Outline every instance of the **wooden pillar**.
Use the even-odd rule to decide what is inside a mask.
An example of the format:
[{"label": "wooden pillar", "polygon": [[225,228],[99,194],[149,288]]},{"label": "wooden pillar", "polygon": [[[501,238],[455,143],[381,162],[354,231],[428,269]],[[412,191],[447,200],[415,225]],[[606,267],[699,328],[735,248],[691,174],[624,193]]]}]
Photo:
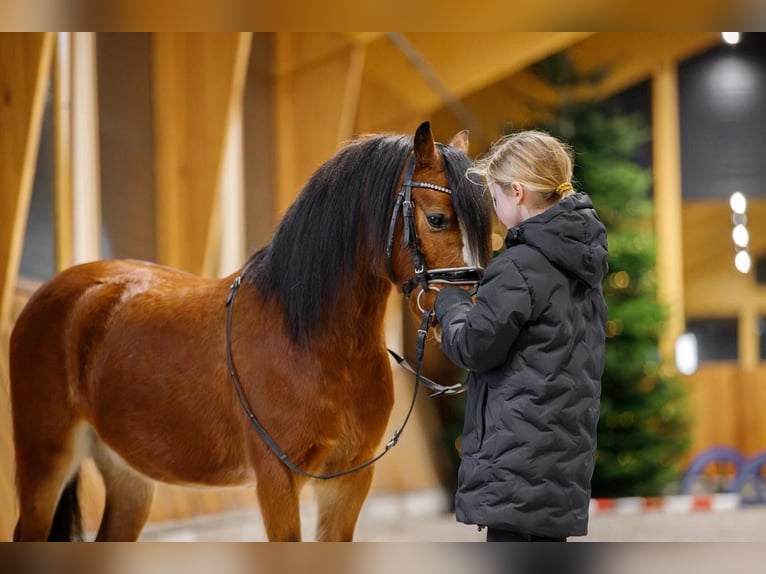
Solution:
[{"label": "wooden pillar", "polygon": [[71,116],[71,32],[59,32],[57,36],[55,52],[54,77],[54,166],[55,174],[54,197],[55,253],[56,270],[59,271],[71,266],[74,260],[73,253],[74,243],[72,183]]},{"label": "wooden pillar", "polygon": [[45,96],[48,87],[53,47],[53,33],[2,33],[0,37],[0,204],[0,329],[8,326],[11,303],[18,275],[24,232],[26,225],[42,120]]},{"label": "wooden pillar", "polygon": [[654,198],[654,216],[657,251],[656,267],[657,271],[658,299],[667,308],[668,320],[660,340],[661,360],[665,366],[674,366],[674,345],[677,338],[685,330],[684,289],[683,280],[682,219],[681,158],[678,87],[676,62],[664,62],[654,73],[652,82]]},{"label": "wooden pillar", "polygon": [[99,259],[101,231],[99,146],[98,141],[98,119],[95,42],[95,32],[76,32],[71,34],[71,170],[72,182],[71,186],[73,242],[72,247],[72,262],[76,264]]},{"label": "wooden pillar", "polygon": [[54,40],[53,33],[1,33],[0,38],[0,540],[10,540],[16,513],[15,492],[13,485],[13,462],[8,388],[7,355],[11,308],[16,286],[36,162],[46,93],[48,88]]},{"label": "wooden pillar", "polygon": [[154,117],[152,83],[152,33],[108,33],[98,32],[97,37],[97,57],[99,133],[101,222],[103,231],[102,257],[114,257],[156,261],[156,246]]},{"label": "wooden pillar", "polygon": [[232,72],[232,82],[229,97],[224,139],[215,192],[217,199],[210,214],[208,238],[203,273],[208,276],[225,276],[235,271],[244,263],[245,235],[244,149],[243,116],[244,94],[253,33],[241,33]]},{"label": "wooden pillar", "polygon": [[207,245],[217,244],[217,265],[210,264],[217,276],[225,276],[237,270],[245,261],[245,223],[243,135],[243,112],[241,102],[232,112],[228,128],[218,190],[218,207],[215,219],[211,224],[211,230],[218,230],[210,235],[216,239]]},{"label": "wooden pillar", "polygon": [[338,132],[337,141],[341,143],[350,139],[354,136],[362,81],[364,69],[366,46],[363,44],[355,44],[351,49],[349,56],[345,85]]},{"label": "wooden pillar", "polygon": [[244,76],[243,62],[249,52],[250,33],[156,33],[153,39],[157,194],[158,258],[160,262],[196,273],[203,273],[210,234],[211,213],[217,209],[216,201],[233,94]]},{"label": "wooden pillar", "polygon": [[55,174],[54,197],[55,245],[56,270],[62,270],[74,264],[100,259],[101,218],[100,199],[100,166],[99,151],[95,32],[57,33],[54,73],[54,156]]},{"label": "wooden pillar", "polygon": [[244,95],[245,104],[243,113],[244,163],[246,230],[246,250],[249,254],[259,249],[271,240],[277,218],[275,206],[276,194],[276,161],[275,144],[276,108],[275,103],[276,89],[274,51],[276,32],[254,33],[252,39],[251,56],[249,60]]},{"label": "wooden pillar", "polygon": [[738,321],[738,327],[739,367],[744,370],[748,371],[752,371],[756,369],[760,362],[760,346],[758,326],[759,313],[759,309],[752,295],[740,307]]}]

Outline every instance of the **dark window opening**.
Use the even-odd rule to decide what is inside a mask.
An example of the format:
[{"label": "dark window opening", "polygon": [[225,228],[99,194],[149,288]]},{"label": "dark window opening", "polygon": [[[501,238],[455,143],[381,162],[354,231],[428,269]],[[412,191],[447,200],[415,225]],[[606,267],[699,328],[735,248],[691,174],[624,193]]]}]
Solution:
[{"label": "dark window opening", "polygon": [[698,348],[698,360],[700,364],[712,362],[736,362],[738,358],[738,320],[734,318],[702,318],[698,319],[687,320],[687,331],[692,333],[696,336]]}]

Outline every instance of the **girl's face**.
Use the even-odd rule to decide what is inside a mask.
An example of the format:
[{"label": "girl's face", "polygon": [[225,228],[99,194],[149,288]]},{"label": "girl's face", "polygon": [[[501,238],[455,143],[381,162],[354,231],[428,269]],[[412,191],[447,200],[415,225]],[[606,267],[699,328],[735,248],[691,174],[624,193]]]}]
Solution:
[{"label": "girl's face", "polygon": [[509,229],[518,225],[523,221],[520,202],[517,199],[517,194],[513,188],[506,191],[501,185],[496,182],[491,182],[488,187],[493,200],[494,207],[499,220],[505,227]]}]

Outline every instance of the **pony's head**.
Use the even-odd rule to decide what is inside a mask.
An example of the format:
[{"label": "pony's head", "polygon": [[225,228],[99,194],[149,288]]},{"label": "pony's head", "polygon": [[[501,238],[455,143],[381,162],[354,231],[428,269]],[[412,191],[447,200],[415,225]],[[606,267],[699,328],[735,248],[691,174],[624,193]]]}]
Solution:
[{"label": "pony's head", "polygon": [[[243,273],[244,282],[256,285],[264,297],[278,301],[283,307],[287,329],[295,343],[304,344],[344,321],[352,321],[361,314],[370,314],[372,304],[382,309],[391,282],[406,293],[414,310],[433,305],[434,290],[421,294],[423,283],[417,281],[418,258],[413,259],[412,239],[416,241],[422,264],[427,270],[484,265],[489,257],[490,207],[481,188],[466,178],[465,173],[471,163],[467,156],[468,138],[466,131],[457,134],[449,145],[435,143],[428,122],[423,122],[412,137],[397,135],[366,136],[350,142],[313,174],[279,225],[271,244],[252,256]],[[412,184],[406,199],[401,195],[408,183]]]},{"label": "pony's head", "polygon": [[408,159],[400,181],[393,211],[388,250],[390,279],[407,295],[412,311],[417,314],[432,307],[437,291],[447,285],[455,285],[470,288],[478,278],[476,271],[484,266],[489,258],[490,210],[480,188],[464,175],[470,164],[468,157],[468,131],[462,131],[455,135],[449,145],[435,144],[429,122],[424,122],[418,127],[413,140],[412,154]]}]

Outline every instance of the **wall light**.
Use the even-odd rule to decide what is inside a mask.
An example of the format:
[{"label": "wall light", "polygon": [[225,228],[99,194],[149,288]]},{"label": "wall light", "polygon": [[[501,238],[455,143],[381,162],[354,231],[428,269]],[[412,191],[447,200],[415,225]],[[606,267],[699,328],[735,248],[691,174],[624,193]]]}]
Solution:
[{"label": "wall light", "polygon": [[750,270],[751,266],[751,258],[748,251],[743,250],[736,253],[734,261],[735,266],[737,270],[746,275]]},{"label": "wall light", "polygon": [[684,375],[692,375],[697,370],[698,362],[698,346],[696,336],[692,333],[684,333],[677,338],[675,345],[675,361],[677,370]]},{"label": "wall light", "polygon": [[737,270],[744,274],[750,273],[751,265],[751,258],[748,251],[749,237],[749,233],[747,227],[747,218],[746,214],[747,202],[745,195],[737,190],[730,197],[730,205],[732,212],[731,220],[733,225],[732,234],[735,250],[734,265]]},{"label": "wall light", "polygon": [[742,224],[738,224],[733,228],[732,233],[732,238],[736,246],[743,248],[747,247],[749,242],[749,233],[746,226]]},{"label": "wall light", "polygon": [[740,192],[738,191],[733,193],[730,197],[730,206],[733,212],[737,214],[744,214],[746,210],[747,204],[746,197]]},{"label": "wall light", "polygon": [[722,32],[722,37],[725,42],[731,45],[735,45],[739,43],[741,39],[741,34],[738,32]]}]

